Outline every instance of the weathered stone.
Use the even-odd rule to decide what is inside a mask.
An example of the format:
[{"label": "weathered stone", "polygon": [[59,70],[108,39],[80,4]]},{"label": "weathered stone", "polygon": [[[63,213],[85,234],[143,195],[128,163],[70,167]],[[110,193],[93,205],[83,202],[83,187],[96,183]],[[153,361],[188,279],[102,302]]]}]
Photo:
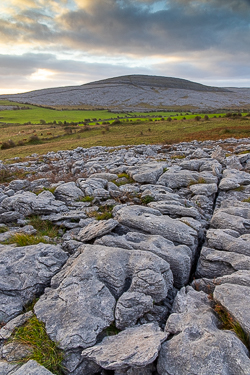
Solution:
[{"label": "weathered stone", "polygon": [[158,326],[154,324],[147,324],[133,328],[129,328],[114,336],[107,337],[99,344],[93,347],[84,350],[81,354],[85,357],[93,360],[103,368],[110,370],[125,369],[131,367],[143,367],[153,362],[157,357],[162,342],[166,340],[167,336],[164,332],[162,332]]},{"label": "weathered stone", "polygon": [[201,251],[200,257],[198,263],[196,274],[198,277],[213,278],[219,277],[224,275],[228,275],[239,270],[250,270],[250,257],[232,252],[228,252],[215,250],[205,247],[203,247]]},{"label": "weathered stone", "polygon": [[39,364],[35,361],[34,360],[30,360],[13,373],[13,375],[53,375],[51,372],[44,367]]},{"label": "weathered stone", "polygon": [[147,312],[153,309],[153,300],[151,296],[147,296],[143,293],[133,292],[129,293],[125,292],[119,299],[117,302],[115,311],[116,327],[120,329],[124,329],[136,325],[137,321],[141,317]]},{"label": "weathered stone", "polygon": [[192,253],[189,247],[185,245],[181,245],[175,246],[172,241],[170,241],[161,236],[155,235],[147,235],[135,232],[130,232],[122,236],[112,235],[107,235],[95,241],[95,244],[98,244],[111,247],[119,247],[121,248],[148,251],[153,253],[165,260],[170,264],[171,271],[173,272],[175,287],[180,288],[188,283],[192,264],[191,260],[192,258]]},{"label": "weathered stone", "polygon": [[250,256],[250,241],[248,241],[244,240],[241,236],[237,238],[235,238],[235,236],[230,235],[226,230],[216,229],[215,230],[211,229],[207,232],[207,233],[206,237],[209,248],[210,247],[215,249],[233,252]]},{"label": "weathered stone", "polygon": [[250,294],[250,288],[247,286],[231,284],[227,283],[228,284],[219,285],[215,287],[214,293],[214,297],[215,301],[219,302],[230,314],[241,326],[246,333],[250,336],[250,318],[249,314]]},{"label": "weathered stone", "polygon": [[211,156],[212,158],[217,160],[218,161],[219,161],[223,166],[225,162],[226,152],[219,146],[217,146],[215,150],[212,152]]},{"label": "weathered stone", "polygon": [[184,216],[188,216],[192,217],[196,219],[200,219],[200,213],[193,207],[186,207],[180,204],[176,205],[177,204],[169,204],[168,202],[164,201],[160,201],[158,202],[152,202],[148,204],[148,206],[154,209],[158,210],[164,215],[168,215],[172,217],[172,218],[176,218]]},{"label": "weathered stone", "polygon": [[94,238],[101,236],[110,232],[119,224],[117,220],[112,219],[108,219],[110,220],[102,220],[95,222],[91,223],[82,229],[80,231],[76,237],[76,240],[83,242],[85,242],[89,241]]},{"label": "weathered stone", "polygon": [[197,232],[187,225],[176,219],[172,219],[168,216],[164,216],[157,210],[151,208],[138,206],[134,206],[130,207],[124,207],[119,210],[116,214],[115,218],[122,224],[132,229],[142,230],[145,233],[149,233],[155,235],[161,235],[175,243],[189,245],[194,245]]},{"label": "weathered stone", "polygon": [[212,228],[221,229],[230,229],[235,230],[241,234],[243,234],[250,233],[250,219],[246,219],[242,217],[229,214],[228,213],[221,210],[218,210],[213,216],[211,222],[211,226]]},{"label": "weathered stone", "polygon": [[206,195],[207,197],[212,195],[216,193],[218,189],[217,186],[218,185],[214,183],[212,184],[196,184],[192,185],[189,187],[192,193],[196,195]]},{"label": "weathered stone", "polygon": [[161,176],[163,172],[165,167],[167,167],[167,163],[149,163],[145,164],[142,164],[138,166],[128,168],[127,173],[137,182],[144,183],[155,184],[160,176]]},{"label": "weathered stone", "polygon": [[5,340],[9,338],[17,327],[19,327],[29,320],[33,315],[33,312],[31,311],[24,314],[22,314],[18,316],[10,321],[4,326],[0,329],[0,340]]},{"label": "weathered stone", "polygon": [[69,183],[62,184],[56,188],[56,189],[54,193],[57,198],[58,199],[63,201],[66,202],[70,200],[76,200],[84,196],[84,194],[82,190],[78,188],[75,182],[67,182]]},{"label": "weathered stone", "polygon": [[166,324],[166,334],[174,336],[163,344],[159,356],[157,370],[160,375],[201,375],[221,374],[228,375],[236,374],[243,375],[248,375],[250,372],[250,362],[247,349],[237,337],[232,332],[219,330],[220,323],[212,309],[207,295],[202,292],[196,292],[190,287],[182,289],[177,295],[172,312]]},{"label": "weathered stone", "polygon": [[17,247],[5,246],[1,249],[0,254],[0,321],[6,322],[21,313],[24,305],[29,302],[38,294],[40,294],[49,283],[53,275],[57,273],[66,261],[69,256],[58,246],[39,243],[41,244],[23,247]]},{"label": "weathered stone", "polygon": [[47,331],[51,339],[58,342],[60,347],[66,350],[73,350],[79,348],[86,348],[95,344],[98,335],[114,321],[114,312],[116,300],[126,291],[143,293],[152,297],[156,303],[165,298],[172,287],[172,274],[168,263],[155,255],[147,252],[126,250],[117,248],[112,248],[96,245],[83,245],[80,249],[82,253],[71,257],[64,269],[52,279],[51,286],[35,305],[35,312],[39,319],[45,322]]}]

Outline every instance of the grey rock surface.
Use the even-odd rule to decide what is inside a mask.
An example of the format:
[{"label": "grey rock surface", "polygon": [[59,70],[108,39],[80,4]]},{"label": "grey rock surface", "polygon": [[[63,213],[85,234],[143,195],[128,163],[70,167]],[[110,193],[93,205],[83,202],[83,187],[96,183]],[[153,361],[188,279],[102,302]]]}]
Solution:
[{"label": "grey rock surface", "polygon": [[173,219],[168,216],[163,215],[157,210],[150,208],[138,206],[134,206],[130,207],[126,207],[122,208],[117,212],[115,217],[121,224],[133,229],[141,230],[142,232],[151,234],[156,235],[160,235],[169,240],[177,244],[194,245],[197,236],[197,232],[193,229],[187,225],[176,219]]},{"label": "grey rock surface", "polygon": [[212,279],[218,277],[231,274],[239,270],[250,270],[250,257],[240,254],[232,252],[228,252],[216,250],[205,247],[203,247],[201,251],[200,257],[198,263],[196,274],[199,277],[203,277]]},{"label": "grey rock surface", "polygon": [[227,283],[225,284],[216,286],[214,292],[214,297],[215,301],[219,302],[230,314],[241,326],[248,336],[250,333],[250,314],[249,316],[250,291],[249,286],[238,285],[234,284]]},{"label": "grey rock surface", "polygon": [[82,229],[80,231],[76,237],[75,239],[82,242],[86,242],[91,240],[95,238],[106,234],[110,232],[119,224],[117,220],[112,219],[108,219],[110,220],[102,220],[95,222],[91,223]]},{"label": "grey rock surface", "polygon": [[83,245],[80,249],[81,255],[75,254],[68,262],[64,269],[52,279],[51,286],[39,300],[35,306],[35,312],[38,318],[45,322],[48,334],[53,340],[58,342],[60,347],[67,350],[72,350],[79,347],[86,348],[95,344],[98,335],[114,321],[114,313],[116,301],[124,292],[139,292],[152,297],[156,303],[165,298],[172,287],[173,277],[168,263],[152,253],[112,248],[96,245]]},{"label": "grey rock surface", "polygon": [[161,176],[164,170],[167,166],[167,165],[168,164],[160,162],[162,163],[157,162],[159,163],[153,163],[141,164],[140,166],[130,167],[129,167],[127,171],[130,176],[137,182],[142,183],[155,184],[160,176]]},{"label": "grey rock surface", "polygon": [[0,252],[0,321],[7,322],[22,312],[23,306],[43,291],[45,287],[49,285],[51,279],[60,269],[67,260],[68,256],[59,246],[39,243],[41,244],[21,247],[4,246]]},{"label": "grey rock surface", "polygon": [[53,375],[51,372],[44,367],[40,365],[35,361],[33,360],[31,360],[26,363],[27,364],[22,365],[19,369],[14,372],[13,375]]},{"label": "grey rock surface", "polygon": [[208,299],[205,293],[195,291],[190,287],[181,289],[177,296],[173,308],[172,313],[166,324],[166,333],[174,336],[163,344],[159,356],[157,370],[160,375],[204,375],[219,374],[230,375],[235,374],[246,375],[250,373],[250,362],[247,349],[237,337],[232,332],[219,330],[220,324],[211,307]]},{"label": "grey rock surface", "polygon": [[10,337],[16,328],[21,326],[25,323],[33,316],[33,312],[31,311],[24,314],[22,314],[11,320],[0,329],[0,340],[5,340],[9,338],[11,338]]},{"label": "grey rock surface", "polygon": [[157,235],[150,235],[134,232],[130,232],[123,236],[113,235],[106,235],[95,241],[96,244],[112,247],[118,247],[128,249],[148,251],[153,253],[165,260],[170,264],[171,271],[173,272],[174,284],[177,288],[180,288],[188,283],[192,264],[192,253],[189,247],[185,245],[181,245],[175,246],[173,242],[164,238],[164,237]]},{"label": "grey rock surface", "polygon": [[162,332],[158,326],[154,324],[145,324],[145,325],[132,328],[129,328],[114,336],[107,337],[99,344],[91,348],[85,349],[82,353],[83,356],[89,359],[93,360],[103,368],[110,370],[125,369],[131,367],[143,367],[153,362],[157,357],[162,342],[166,340],[167,336],[166,333]]}]

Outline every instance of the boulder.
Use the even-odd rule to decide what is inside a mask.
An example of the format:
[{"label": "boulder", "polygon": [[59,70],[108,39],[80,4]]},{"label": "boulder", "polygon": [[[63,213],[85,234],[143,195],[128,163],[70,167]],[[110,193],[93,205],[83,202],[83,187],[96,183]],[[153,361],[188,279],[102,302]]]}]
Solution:
[{"label": "boulder", "polygon": [[135,367],[137,368],[144,367],[153,362],[157,358],[161,345],[161,343],[167,339],[166,333],[162,332],[158,326],[152,323],[127,329],[114,336],[107,337],[99,344],[93,347],[86,349],[82,352],[82,356],[92,360],[105,369],[110,370],[126,369]]},{"label": "boulder", "polygon": [[129,232],[123,236],[113,235],[107,235],[95,241],[96,244],[112,247],[118,247],[131,250],[140,250],[152,252],[169,263],[174,279],[174,285],[176,288],[180,288],[188,283],[192,265],[192,253],[189,247],[185,245],[181,245],[175,246],[173,242],[164,238],[164,237],[157,235],[150,235],[134,232]]},{"label": "boulder", "polygon": [[20,368],[13,372],[13,375],[53,375],[53,373],[52,373],[44,367],[39,364],[35,361],[33,360],[29,360],[29,361],[20,367]]},{"label": "boulder", "polygon": [[77,186],[75,182],[68,182],[63,184],[62,184],[57,187],[54,193],[57,199],[67,202],[71,200],[76,200],[85,196],[82,190],[78,187]]},{"label": "boulder", "polygon": [[155,184],[160,176],[161,176],[163,172],[165,167],[167,167],[167,163],[159,163],[151,162],[153,163],[142,164],[138,166],[130,167],[127,170],[127,172],[136,182],[143,183]]}]

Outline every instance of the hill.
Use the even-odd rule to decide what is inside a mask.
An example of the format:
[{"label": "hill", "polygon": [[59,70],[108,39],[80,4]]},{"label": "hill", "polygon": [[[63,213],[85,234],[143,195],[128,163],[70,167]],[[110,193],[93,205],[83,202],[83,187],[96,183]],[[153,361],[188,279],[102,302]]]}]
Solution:
[{"label": "hill", "polygon": [[21,94],[7,95],[0,96],[0,99],[7,99],[25,103],[45,106],[60,107],[104,108],[116,111],[126,111],[139,110],[141,111],[167,109],[207,109],[230,108],[241,108],[250,106],[250,88],[221,88],[208,86],[182,79],[156,76],[138,75],[129,75],[127,76],[115,77],[78,86],[72,86],[37,90]]}]

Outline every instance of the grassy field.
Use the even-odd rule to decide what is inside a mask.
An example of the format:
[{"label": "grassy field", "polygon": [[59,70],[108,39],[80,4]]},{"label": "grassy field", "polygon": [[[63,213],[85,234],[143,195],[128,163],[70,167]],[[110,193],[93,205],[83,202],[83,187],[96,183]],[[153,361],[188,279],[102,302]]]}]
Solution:
[{"label": "grassy field", "polygon": [[[40,107],[32,105],[26,105],[5,100],[0,100],[0,106],[11,105],[22,107],[27,107],[30,109],[10,110],[0,110],[0,123],[17,124],[25,124],[29,123],[34,124],[40,124],[41,120],[47,123],[60,122],[64,123],[65,122],[71,123],[72,122],[83,122],[87,120],[90,125],[93,125],[97,123],[101,123],[108,120],[112,123],[115,119],[120,118],[125,119],[126,117],[128,121],[147,121],[151,118],[160,120],[163,116],[164,118],[171,117],[181,119],[184,117],[188,119],[194,118],[197,114],[186,112],[150,112],[146,113],[140,112],[118,113],[112,113],[107,110],[79,110],[75,109],[71,110],[59,110]],[[211,119],[213,117],[217,114],[208,114]],[[204,117],[205,113],[199,116]]]},{"label": "grassy field", "polygon": [[[1,142],[5,142],[11,139],[16,145],[18,141],[23,141],[24,145],[4,150],[0,150],[0,159],[3,160],[7,158],[22,157],[35,153],[40,154],[44,154],[50,151],[73,149],[79,146],[85,147],[98,146],[111,146],[141,144],[169,144],[183,141],[217,139],[250,137],[250,117],[244,117],[236,119],[220,118],[196,121],[193,119],[184,120],[160,121],[147,121],[138,123],[134,122],[122,122],[116,125],[83,127],[79,126],[67,127],[56,125],[0,125]],[[36,134],[39,139],[33,142],[29,142],[30,137]],[[67,134],[69,128],[73,134]]]}]

